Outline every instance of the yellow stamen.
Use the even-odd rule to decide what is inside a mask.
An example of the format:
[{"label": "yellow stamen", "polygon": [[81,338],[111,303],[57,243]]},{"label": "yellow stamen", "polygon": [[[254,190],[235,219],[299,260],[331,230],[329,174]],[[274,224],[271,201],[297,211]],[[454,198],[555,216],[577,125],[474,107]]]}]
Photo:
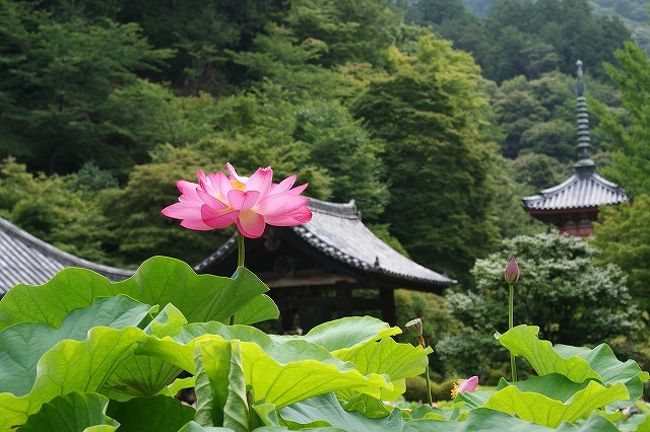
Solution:
[{"label": "yellow stamen", "polygon": [[452,400],[456,398],[458,394],[460,382],[460,380],[456,381],[458,382],[455,382],[453,387],[451,391],[451,398]]},{"label": "yellow stamen", "polygon": [[230,182],[234,189],[242,191],[244,190],[246,185],[243,183],[235,179],[231,179]]}]

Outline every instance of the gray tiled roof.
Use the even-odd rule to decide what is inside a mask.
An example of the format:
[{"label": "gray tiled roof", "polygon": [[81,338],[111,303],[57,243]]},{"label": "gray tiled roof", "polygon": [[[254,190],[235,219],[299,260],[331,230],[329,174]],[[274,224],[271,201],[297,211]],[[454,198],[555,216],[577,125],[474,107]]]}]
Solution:
[{"label": "gray tiled roof", "polygon": [[131,275],[131,271],[111,267],[93,263],[65,252],[27,233],[4,219],[0,218],[0,296],[18,283],[35,284],[43,284],[64,267],[80,267],[87,268],[102,274],[112,280],[121,280]]},{"label": "gray tiled roof", "polygon": [[[377,237],[364,225],[353,201],[346,203],[333,203],[312,199],[308,205],[314,214],[312,220],[306,224],[292,227],[294,233],[320,252],[345,264],[365,272],[387,276],[397,280],[410,281],[433,286],[450,286],[457,282],[412,261],[396,251]],[[214,262],[222,259],[234,251],[236,242],[233,237],[195,268],[199,272]]]},{"label": "gray tiled roof", "polygon": [[599,207],[604,205],[619,204],[630,199],[620,187],[598,175],[594,170],[583,174],[578,172],[559,185],[541,191],[540,194],[523,198],[524,208],[528,210],[554,210],[575,209]]}]

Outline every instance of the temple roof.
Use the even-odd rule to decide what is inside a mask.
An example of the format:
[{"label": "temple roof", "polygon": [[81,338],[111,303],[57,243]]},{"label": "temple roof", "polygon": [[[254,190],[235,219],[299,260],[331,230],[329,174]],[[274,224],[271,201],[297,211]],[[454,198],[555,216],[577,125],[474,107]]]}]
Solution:
[{"label": "temple roof", "polygon": [[[311,222],[289,228],[295,235],[322,254],[358,271],[390,279],[400,287],[399,283],[406,287],[412,282],[432,287],[444,287],[452,285],[457,282],[414,262],[396,251],[377,237],[364,224],[354,202],[344,203],[334,203],[311,199],[308,206],[314,212]],[[235,252],[235,241],[233,237],[216,251],[194,268],[200,272]]]},{"label": "temple roof", "polygon": [[58,272],[66,267],[78,267],[87,268],[103,275],[112,280],[123,280],[133,273],[130,271],[97,264],[80,258],[65,252],[33,236],[4,219],[0,217],[0,297],[18,283],[35,284],[41,284],[47,281]]},{"label": "temple roof", "polygon": [[576,115],[578,160],[574,165],[574,175],[558,185],[542,190],[539,194],[522,198],[524,208],[528,213],[540,215],[547,211],[551,212],[561,210],[596,208],[606,205],[619,204],[630,199],[619,186],[597,174],[596,165],[590,156],[591,149],[589,125],[589,116],[587,108],[583,70],[583,63],[579,60],[577,60]]},{"label": "temple roof", "polygon": [[525,210],[553,210],[576,209],[599,207],[605,205],[619,204],[629,199],[623,190],[614,183],[603,178],[594,171],[585,175],[575,174],[559,185],[542,190],[539,194],[522,198]]}]

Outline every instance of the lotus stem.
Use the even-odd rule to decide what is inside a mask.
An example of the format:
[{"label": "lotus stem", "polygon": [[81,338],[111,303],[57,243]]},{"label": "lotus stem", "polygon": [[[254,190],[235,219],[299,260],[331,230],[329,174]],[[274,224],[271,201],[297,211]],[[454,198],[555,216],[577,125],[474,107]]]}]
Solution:
[{"label": "lotus stem", "polygon": [[245,263],[245,246],[244,237],[239,231],[237,234],[237,242],[238,256],[237,267],[244,267]]},{"label": "lotus stem", "polygon": [[[510,283],[509,284],[509,330],[513,329],[514,323],[514,284]],[[511,365],[511,378],[513,382],[517,382],[517,374],[516,359],[515,355],[511,353],[510,357]]]},{"label": "lotus stem", "polygon": [[[237,234],[237,247],[238,251],[237,262],[237,269],[240,267],[244,267],[245,263],[245,246],[244,237],[239,231]],[[234,325],[236,321],[236,312],[230,317],[230,325]]]},{"label": "lotus stem", "polygon": [[[427,395],[427,399],[430,406],[433,406],[432,394],[431,389],[430,378],[429,361],[428,354],[427,357],[427,363],[425,371],[426,383]],[[423,336],[418,336],[417,338],[418,342],[423,349],[427,348],[426,347],[426,343],[425,340]]]}]

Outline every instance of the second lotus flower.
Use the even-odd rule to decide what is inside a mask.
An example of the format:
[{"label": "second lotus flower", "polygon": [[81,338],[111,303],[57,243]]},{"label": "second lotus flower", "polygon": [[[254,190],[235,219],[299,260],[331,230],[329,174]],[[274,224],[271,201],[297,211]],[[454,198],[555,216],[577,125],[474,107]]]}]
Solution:
[{"label": "second lotus flower", "polygon": [[251,238],[259,238],[264,232],[266,224],[278,226],[290,226],[302,224],[311,220],[312,214],[306,205],[310,199],[300,195],[306,188],[307,184],[293,187],[297,176],[290,176],[278,184],[272,182],[273,171],[270,167],[260,168],[249,177],[239,176],[232,165],[228,163],[229,178],[222,172],[206,174],[202,170],[197,171],[198,184],[182,180],[177,182],[177,186],[181,193],[178,202],[165,208],[160,212],[169,217],[181,220],[181,226],[194,230],[209,230],[228,227],[234,223],[242,235]]}]

